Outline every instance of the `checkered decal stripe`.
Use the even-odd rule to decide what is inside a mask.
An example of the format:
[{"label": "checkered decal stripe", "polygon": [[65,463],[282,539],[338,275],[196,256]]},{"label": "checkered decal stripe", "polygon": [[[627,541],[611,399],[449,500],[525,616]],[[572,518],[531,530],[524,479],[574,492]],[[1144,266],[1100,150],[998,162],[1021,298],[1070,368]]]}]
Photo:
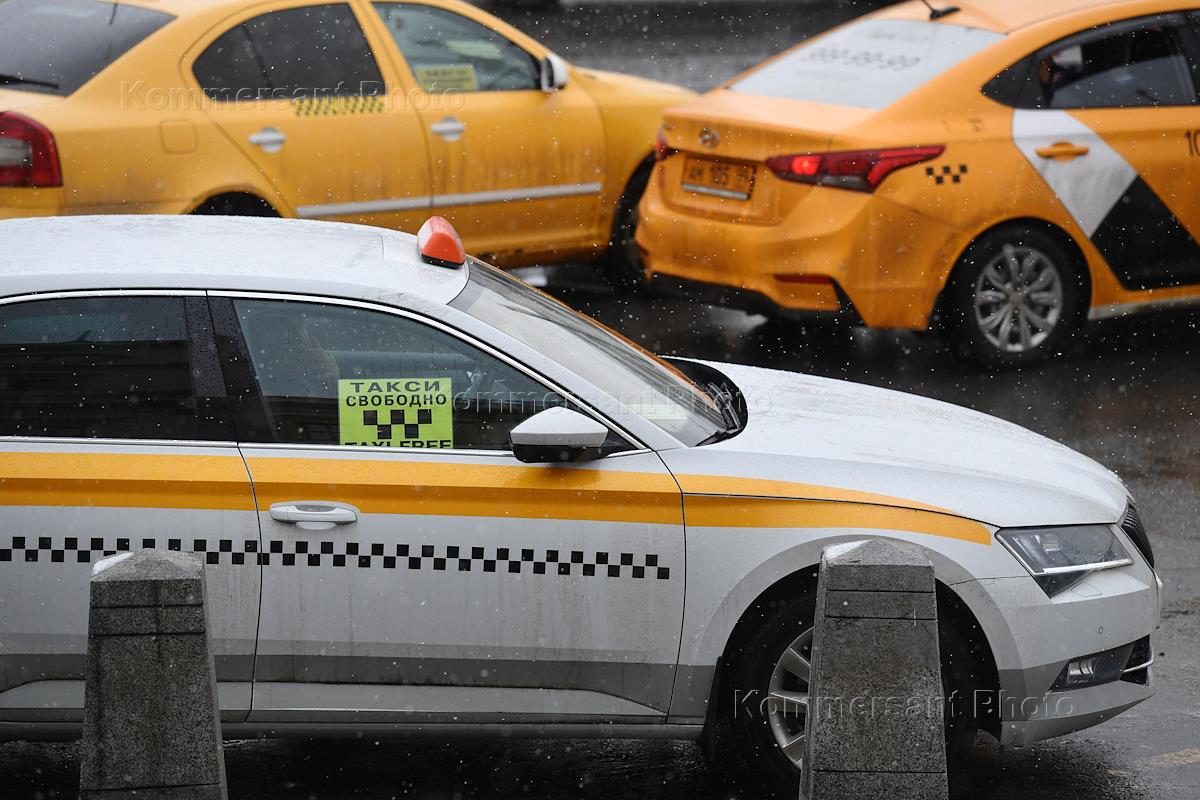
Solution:
[{"label": "checkered decal stripe", "polygon": [[934,167],[925,167],[926,176],[933,179],[937,185],[943,185],[948,181],[954,184],[961,183],[962,179],[968,172],[968,166],[965,164],[960,164],[955,167],[948,165],[941,166],[940,170]]},{"label": "checkered decal stripe", "polygon": [[56,537],[12,537],[8,547],[0,547],[0,562],[87,563],[136,548],[156,548],[204,554],[207,565],[318,566],[522,574],[670,580],[670,568],[660,565],[657,554],[611,553],[570,550],[442,545],[368,544],[340,541],[269,541],[265,551],[260,551],[258,540],[151,538],[66,537],[55,543]]},{"label": "checkered decal stripe", "polygon": [[293,108],[297,116],[312,116],[345,115],[382,113],[385,109],[385,104],[383,98],[378,96],[350,96],[328,97],[324,96],[313,98],[299,98],[292,101]]}]

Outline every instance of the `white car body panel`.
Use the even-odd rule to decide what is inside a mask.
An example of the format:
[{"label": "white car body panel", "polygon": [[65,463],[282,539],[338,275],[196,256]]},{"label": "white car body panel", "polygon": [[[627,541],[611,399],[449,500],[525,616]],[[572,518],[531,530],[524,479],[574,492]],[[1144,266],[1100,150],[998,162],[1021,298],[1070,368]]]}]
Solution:
[{"label": "white car body panel", "polygon": [[[943,403],[850,383],[731,365],[715,365],[742,391],[749,405],[748,426],[733,438],[690,448],[540,352],[447,305],[465,286],[470,270],[423,265],[411,236],[355,226],[254,219],[105,217],[0,222],[0,304],[37,292],[105,291],[327,297],[405,310],[469,336],[564,390],[631,437],[640,449],[577,465],[526,465],[501,452],[387,452],[353,447],[0,438],[0,613],[0,736],[42,734],[78,723],[90,562],[146,538],[176,540],[206,554],[214,641],[227,731],[450,730],[467,725],[478,731],[580,734],[597,721],[609,735],[697,735],[709,709],[717,666],[738,620],[761,594],[789,576],[811,575],[825,546],[870,536],[891,536],[923,547],[941,581],[967,605],[988,638],[1003,691],[1036,702],[1004,710],[1002,740],[1015,745],[1085,727],[1150,696],[1154,686],[1121,681],[1042,699],[1066,660],[1136,641],[1158,625],[1159,587],[1152,569],[1120,531],[1135,563],[1096,574],[1050,599],[993,534],[1004,527],[1119,523],[1129,498],[1117,477],[1093,461],[1014,425]],[[153,467],[165,456],[219,459],[245,496],[231,509],[209,502],[181,469]],[[271,519],[270,505],[319,500],[359,510],[358,521],[335,530],[312,531]],[[63,453],[79,486],[20,484],[27,467],[5,455]],[[125,506],[103,496],[110,475],[95,457],[149,459],[114,492],[145,491]],[[67,536],[103,539],[88,563],[65,561]],[[402,466],[416,464],[450,466],[461,478],[404,479]],[[153,479],[166,476],[187,499],[155,502]],[[601,553],[618,558],[616,575],[601,578]],[[478,571],[473,548],[482,548],[497,571]],[[420,565],[400,570],[400,544]],[[288,466],[299,478],[277,481],[278,466]],[[550,569],[575,552],[563,574]],[[450,568],[469,551],[467,569]]]}]

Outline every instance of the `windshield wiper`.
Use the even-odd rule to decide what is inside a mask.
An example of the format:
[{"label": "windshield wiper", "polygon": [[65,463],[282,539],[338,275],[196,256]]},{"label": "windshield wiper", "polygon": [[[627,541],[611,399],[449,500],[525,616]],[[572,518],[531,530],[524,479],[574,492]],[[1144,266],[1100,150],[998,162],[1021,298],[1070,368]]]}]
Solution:
[{"label": "windshield wiper", "polygon": [[57,89],[61,88],[58,83],[29,78],[13,75],[0,74],[0,85],[4,85],[23,84],[53,89]]},{"label": "windshield wiper", "polygon": [[706,391],[712,396],[718,406],[726,425],[725,429],[716,432],[698,444],[702,445],[713,443],[730,437],[739,432],[742,428],[743,423],[732,394],[727,388],[715,382],[708,382],[705,387]]}]

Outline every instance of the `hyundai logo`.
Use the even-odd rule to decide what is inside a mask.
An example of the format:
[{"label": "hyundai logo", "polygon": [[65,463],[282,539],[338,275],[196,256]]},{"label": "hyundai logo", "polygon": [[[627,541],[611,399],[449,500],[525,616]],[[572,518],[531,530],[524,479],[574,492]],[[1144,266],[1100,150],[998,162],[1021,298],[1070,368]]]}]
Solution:
[{"label": "hyundai logo", "polygon": [[716,131],[708,128],[703,128],[699,134],[699,141],[700,145],[710,148],[714,148],[719,144],[720,138]]}]

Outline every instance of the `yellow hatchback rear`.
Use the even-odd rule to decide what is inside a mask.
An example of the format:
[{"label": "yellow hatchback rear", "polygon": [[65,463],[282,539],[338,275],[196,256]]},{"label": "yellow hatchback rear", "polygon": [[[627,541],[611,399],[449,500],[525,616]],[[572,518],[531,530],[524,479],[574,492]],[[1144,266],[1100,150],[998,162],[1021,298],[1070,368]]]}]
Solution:
[{"label": "yellow hatchback rear", "polygon": [[[926,329],[941,321],[967,355],[992,363],[1020,365],[1057,352],[1085,317],[1200,296],[1199,249],[1200,217],[1177,188],[1197,166],[1176,158],[1173,174],[1160,163],[1166,147],[1159,130],[1181,128],[1180,114],[1200,125],[1193,72],[1197,64],[1191,20],[1163,2],[1088,3],[1081,0],[1016,1],[1010,4],[961,3],[961,9],[935,15],[921,2],[902,3],[807,41],[666,115],[657,150],[659,160],[640,210],[638,236],[652,284],[667,292],[787,318],[841,318],[879,328]],[[1135,264],[1128,233],[1138,229],[1164,245],[1143,264]],[[1046,65],[1057,65],[1061,76],[1044,85]]]}]

